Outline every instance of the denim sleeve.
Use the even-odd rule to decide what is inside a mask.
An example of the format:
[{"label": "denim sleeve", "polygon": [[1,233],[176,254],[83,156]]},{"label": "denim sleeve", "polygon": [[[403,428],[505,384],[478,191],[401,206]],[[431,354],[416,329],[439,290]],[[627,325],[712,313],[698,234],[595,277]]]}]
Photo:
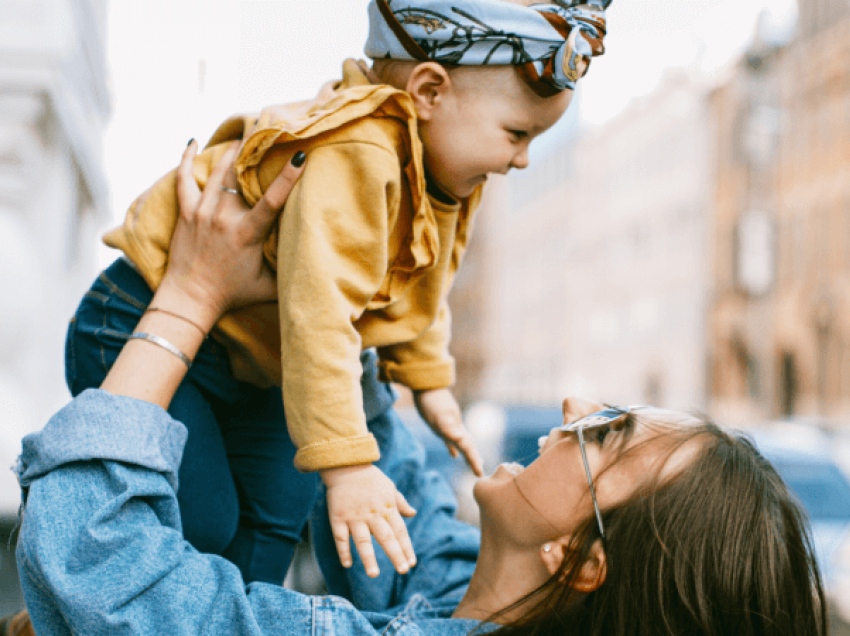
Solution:
[{"label": "denim sleeve", "polygon": [[425,469],[425,451],[392,408],[392,398],[383,400],[372,397],[386,395],[391,389],[377,380],[376,360],[364,360],[362,381],[365,404],[382,405],[370,412],[369,428],[378,442],[382,458],[375,464],[395,482],[397,488],[417,511],[416,517],[405,520],[417,557],[417,564],[407,576],[396,573],[389,559],[379,546],[375,550],[381,574],[376,580],[367,577],[356,550],[352,550],[354,565],[346,570],[340,565],[329,524],[326,498],[321,494],[311,520],[316,556],[331,593],[350,599],[359,610],[397,614],[416,597],[435,607],[453,609],[463,597],[473,572],[480,545],[480,534],[478,529],[456,519],[457,500],[444,476]]},{"label": "denim sleeve", "polygon": [[345,600],[331,597],[308,597],[275,585],[253,584],[246,591],[237,567],[222,558],[198,553],[182,538],[175,492],[177,471],[186,434],[184,427],[154,405],[89,389],[51,419],[43,431],[26,437],[17,470],[26,503],[17,552],[19,568],[27,604],[37,633],[102,635],[145,634],[210,634],[369,635],[378,633],[371,623]]}]

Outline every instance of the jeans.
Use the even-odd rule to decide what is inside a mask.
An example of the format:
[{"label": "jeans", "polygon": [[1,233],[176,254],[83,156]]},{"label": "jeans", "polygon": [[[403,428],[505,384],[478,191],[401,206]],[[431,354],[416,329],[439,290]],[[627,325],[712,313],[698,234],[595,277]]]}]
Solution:
[{"label": "jeans", "polygon": [[[185,538],[199,551],[223,556],[238,566],[246,582],[258,581],[282,584],[317,494],[318,479],[315,473],[299,473],[292,464],[296,449],[288,435],[280,388],[262,389],[236,380],[231,373],[226,349],[210,337],[202,345],[189,372],[176,393],[167,412],[187,427],[189,434],[179,472],[178,500]],[[66,347],[66,380],[73,396],[100,385],[154,295],[138,272],[125,259],[119,259],[101,274],[84,297],[69,326]],[[377,396],[365,401],[367,410],[375,410]],[[364,364],[374,366],[374,354],[365,354]]]}]

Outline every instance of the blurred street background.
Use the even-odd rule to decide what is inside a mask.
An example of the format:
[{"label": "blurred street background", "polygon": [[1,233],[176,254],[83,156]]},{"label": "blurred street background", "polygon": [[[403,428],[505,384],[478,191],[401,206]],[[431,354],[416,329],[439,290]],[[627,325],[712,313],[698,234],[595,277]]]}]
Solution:
[{"label": "blurred street background", "polygon": [[[614,404],[648,403],[704,412],[722,423],[789,439],[818,438],[813,457],[838,472],[838,501],[850,502],[846,473],[850,460],[850,232],[850,0],[615,0],[610,10],[607,54],[594,62],[565,118],[533,146],[530,169],[491,180],[466,261],[452,291],[453,345],[458,371],[456,394],[494,462],[504,458],[506,443],[516,431],[532,431],[541,420],[523,424],[522,413],[555,413],[563,396],[579,395]],[[177,162],[190,136],[203,143],[227,115],[312,96],[323,83],[338,76],[344,57],[361,57],[367,31],[366,0],[149,0],[143,3],[97,0],[0,0],[0,540],[0,617],[23,604],[16,584],[11,534],[20,497],[10,470],[24,434],[38,429],[70,397],[64,383],[64,336],[69,318],[98,271],[118,255],[99,245],[101,233],[120,222],[131,201]],[[835,535],[823,553],[836,572],[830,590],[840,614],[850,616],[850,511],[842,518],[836,506],[826,510]]]}]

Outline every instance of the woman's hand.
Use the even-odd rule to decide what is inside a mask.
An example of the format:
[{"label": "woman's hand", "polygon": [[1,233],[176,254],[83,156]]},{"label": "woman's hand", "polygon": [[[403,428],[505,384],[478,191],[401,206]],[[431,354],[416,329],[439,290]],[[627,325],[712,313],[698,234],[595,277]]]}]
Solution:
[{"label": "woman's hand", "polygon": [[157,294],[167,295],[169,304],[179,303],[181,307],[169,309],[186,313],[200,324],[210,327],[230,308],[275,299],[275,278],[264,262],[262,246],[302,170],[304,154],[296,154],[254,207],[250,208],[241,196],[232,191],[238,188],[233,166],[238,150],[238,142],[234,142],[216,165],[202,193],[193,177],[193,162],[196,152],[196,143],[191,141],[177,171],[177,191],[180,213],[171,241],[168,269]]},{"label": "woman's hand", "polygon": [[263,243],[302,170],[304,155],[295,154],[293,161],[299,165],[288,164],[252,210],[239,195],[222,190],[222,186],[235,189],[236,181],[233,167],[238,145],[235,141],[217,163],[202,194],[194,179],[193,168],[196,146],[193,140],[187,148],[177,172],[177,185],[180,214],[172,239],[167,271],[149,306],[160,310],[146,312],[134,331],[145,333],[145,338],[128,340],[100,388],[112,393],[144,400],[167,408],[188,368],[180,358],[154,339],[165,341],[189,360],[193,359],[209,331],[225,311],[233,307],[275,298],[274,276],[264,265],[262,250]]}]

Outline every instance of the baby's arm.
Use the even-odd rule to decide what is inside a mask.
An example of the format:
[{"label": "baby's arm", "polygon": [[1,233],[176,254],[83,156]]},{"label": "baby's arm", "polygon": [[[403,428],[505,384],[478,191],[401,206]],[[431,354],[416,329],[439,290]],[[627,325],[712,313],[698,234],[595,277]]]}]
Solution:
[{"label": "baby's arm", "polygon": [[421,417],[427,423],[434,433],[444,441],[452,457],[462,454],[476,476],[483,477],[483,461],[472,437],[463,424],[460,407],[449,388],[445,388],[413,391],[414,402]]},{"label": "baby's arm", "polygon": [[352,142],[322,145],[310,150],[307,167],[280,220],[277,261],[284,404],[291,436],[298,449],[295,461],[300,470],[319,470],[328,490],[330,520],[341,562],[348,567],[352,562],[349,541],[352,537],[369,576],[377,576],[378,568],[370,538],[374,535],[400,573],[406,573],[416,560],[402,516],[415,514],[390,480],[370,462],[379,459],[378,445],[366,426],[360,383],[362,341],[354,325],[382,284],[391,258],[388,236],[391,211],[397,209],[401,174],[398,156],[375,144]]},{"label": "baby's arm", "polygon": [[416,513],[390,479],[377,466],[365,465],[333,468],[319,471],[326,486],[330,525],[341,564],[347,568],[352,566],[349,538],[353,539],[368,576],[374,578],[380,574],[371,539],[372,534],[384,550],[399,573],[404,575],[416,562],[416,557],[402,516],[413,517]]},{"label": "baby's arm", "polygon": [[448,350],[450,317],[448,305],[444,300],[434,323],[414,341],[380,349],[381,367],[385,380],[398,382],[412,389],[415,404],[420,415],[436,435],[444,441],[452,457],[462,454],[476,476],[483,476],[483,462],[472,437],[464,426],[459,405],[448,387],[454,382],[454,364]]}]

